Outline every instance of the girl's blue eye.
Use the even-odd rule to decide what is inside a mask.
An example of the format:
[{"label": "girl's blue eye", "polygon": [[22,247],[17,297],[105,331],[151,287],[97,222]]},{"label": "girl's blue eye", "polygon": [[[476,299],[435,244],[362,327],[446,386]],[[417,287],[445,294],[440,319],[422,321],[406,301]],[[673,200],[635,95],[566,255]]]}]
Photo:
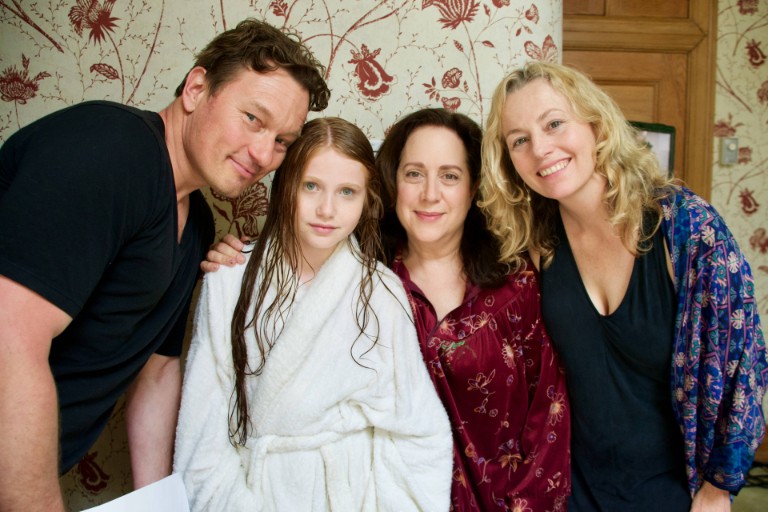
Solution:
[{"label": "girl's blue eye", "polygon": [[350,188],[346,187],[342,189],[341,194],[345,196],[350,196],[354,194],[354,191]]},{"label": "girl's blue eye", "polygon": [[307,182],[304,186],[306,190],[311,191],[312,191],[316,190],[317,186],[315,183],[311,182]]}]

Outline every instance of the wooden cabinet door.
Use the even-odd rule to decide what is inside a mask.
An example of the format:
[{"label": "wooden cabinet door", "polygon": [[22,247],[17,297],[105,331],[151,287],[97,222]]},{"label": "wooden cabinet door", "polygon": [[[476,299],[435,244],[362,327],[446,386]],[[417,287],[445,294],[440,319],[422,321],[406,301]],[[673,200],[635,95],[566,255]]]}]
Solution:
[{"label": "wooden cabinet door", "polygon": [[717,0],[564,0],[563,62],[585,72],[614,98],[629,120],[667,124],[676,128],[674,174],[704,198],[710,198],[713,145],[714,90],[715,84],[714,68],[716,32]]}]

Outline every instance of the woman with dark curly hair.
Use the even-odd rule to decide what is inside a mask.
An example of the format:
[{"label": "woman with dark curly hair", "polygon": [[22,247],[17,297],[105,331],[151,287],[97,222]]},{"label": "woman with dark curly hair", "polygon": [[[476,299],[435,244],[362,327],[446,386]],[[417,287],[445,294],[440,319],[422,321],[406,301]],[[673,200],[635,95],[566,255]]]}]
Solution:
[{"label": "woman with dark curly hair", "polygon": [[442,109],[422,109],[404,117],[391,126],[375,162],[383,180],[382,197],[385,213],[381,226],[387,261],[402,280],[412,304],[423,357],[452,424],[454,445],[454,469],[451,493],[451,511],[526,510],[536,512],[563,510],[570,489],[569,412],[564,373],[540,317],[538,277],[531,264],[510,272],[507,264],[500,262],[500,245],[487,227],[485,217],[475,202],[480,180],[481,128],[467,116]]}]

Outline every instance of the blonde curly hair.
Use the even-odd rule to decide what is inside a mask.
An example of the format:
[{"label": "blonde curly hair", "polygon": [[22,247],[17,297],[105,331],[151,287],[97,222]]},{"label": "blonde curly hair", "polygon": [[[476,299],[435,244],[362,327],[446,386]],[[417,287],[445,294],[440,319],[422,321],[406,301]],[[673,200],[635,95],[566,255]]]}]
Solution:
[{"label": "blonde curly hair", "polygon": [[[525,266],[525,252],[529,250],[539,253],[544,268],[551,262],[554,248],[555,219],[558,214],[558,202],[535,193],[527,187],[514,168],[503,133],[503,113],[507,96],[536,80],[544,80],[566,98],[576,118],[591,125],[596,135],[595,171],[604,176],[607,182],[604,199],[610,213],[609,221],[616,228],[628,250],[636,255],[650,249],[650,240],[661,223],[661,210],[659,201],[672,181],[662,175],[655,157],[639,137],[636,129],[630,125],[615,102],[584,74],[564,65],[532,61],[507,75],[495,89],[482,145],[481,206],[488,218],[490,230],[501,240],[501,256],[514,270]],[[652,225],[643,229],[643,216],[651,212]]]}]

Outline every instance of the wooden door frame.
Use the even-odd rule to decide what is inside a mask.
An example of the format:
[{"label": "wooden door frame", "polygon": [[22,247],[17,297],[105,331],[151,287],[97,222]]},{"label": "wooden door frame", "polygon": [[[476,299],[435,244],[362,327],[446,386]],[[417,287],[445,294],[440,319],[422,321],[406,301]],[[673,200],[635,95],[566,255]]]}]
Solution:
[{"label": "wooden door frame", "polygon": [[682,53],[687,56],[686,136],[684,142],[684,170],[682,178],[690,188],[707,200],[711,198],[714,117],[717,23],[717,0],[690,0],[688,19],[635,18],[602,16],[563,15],[563,50],[596,51],[621,51]]}]

